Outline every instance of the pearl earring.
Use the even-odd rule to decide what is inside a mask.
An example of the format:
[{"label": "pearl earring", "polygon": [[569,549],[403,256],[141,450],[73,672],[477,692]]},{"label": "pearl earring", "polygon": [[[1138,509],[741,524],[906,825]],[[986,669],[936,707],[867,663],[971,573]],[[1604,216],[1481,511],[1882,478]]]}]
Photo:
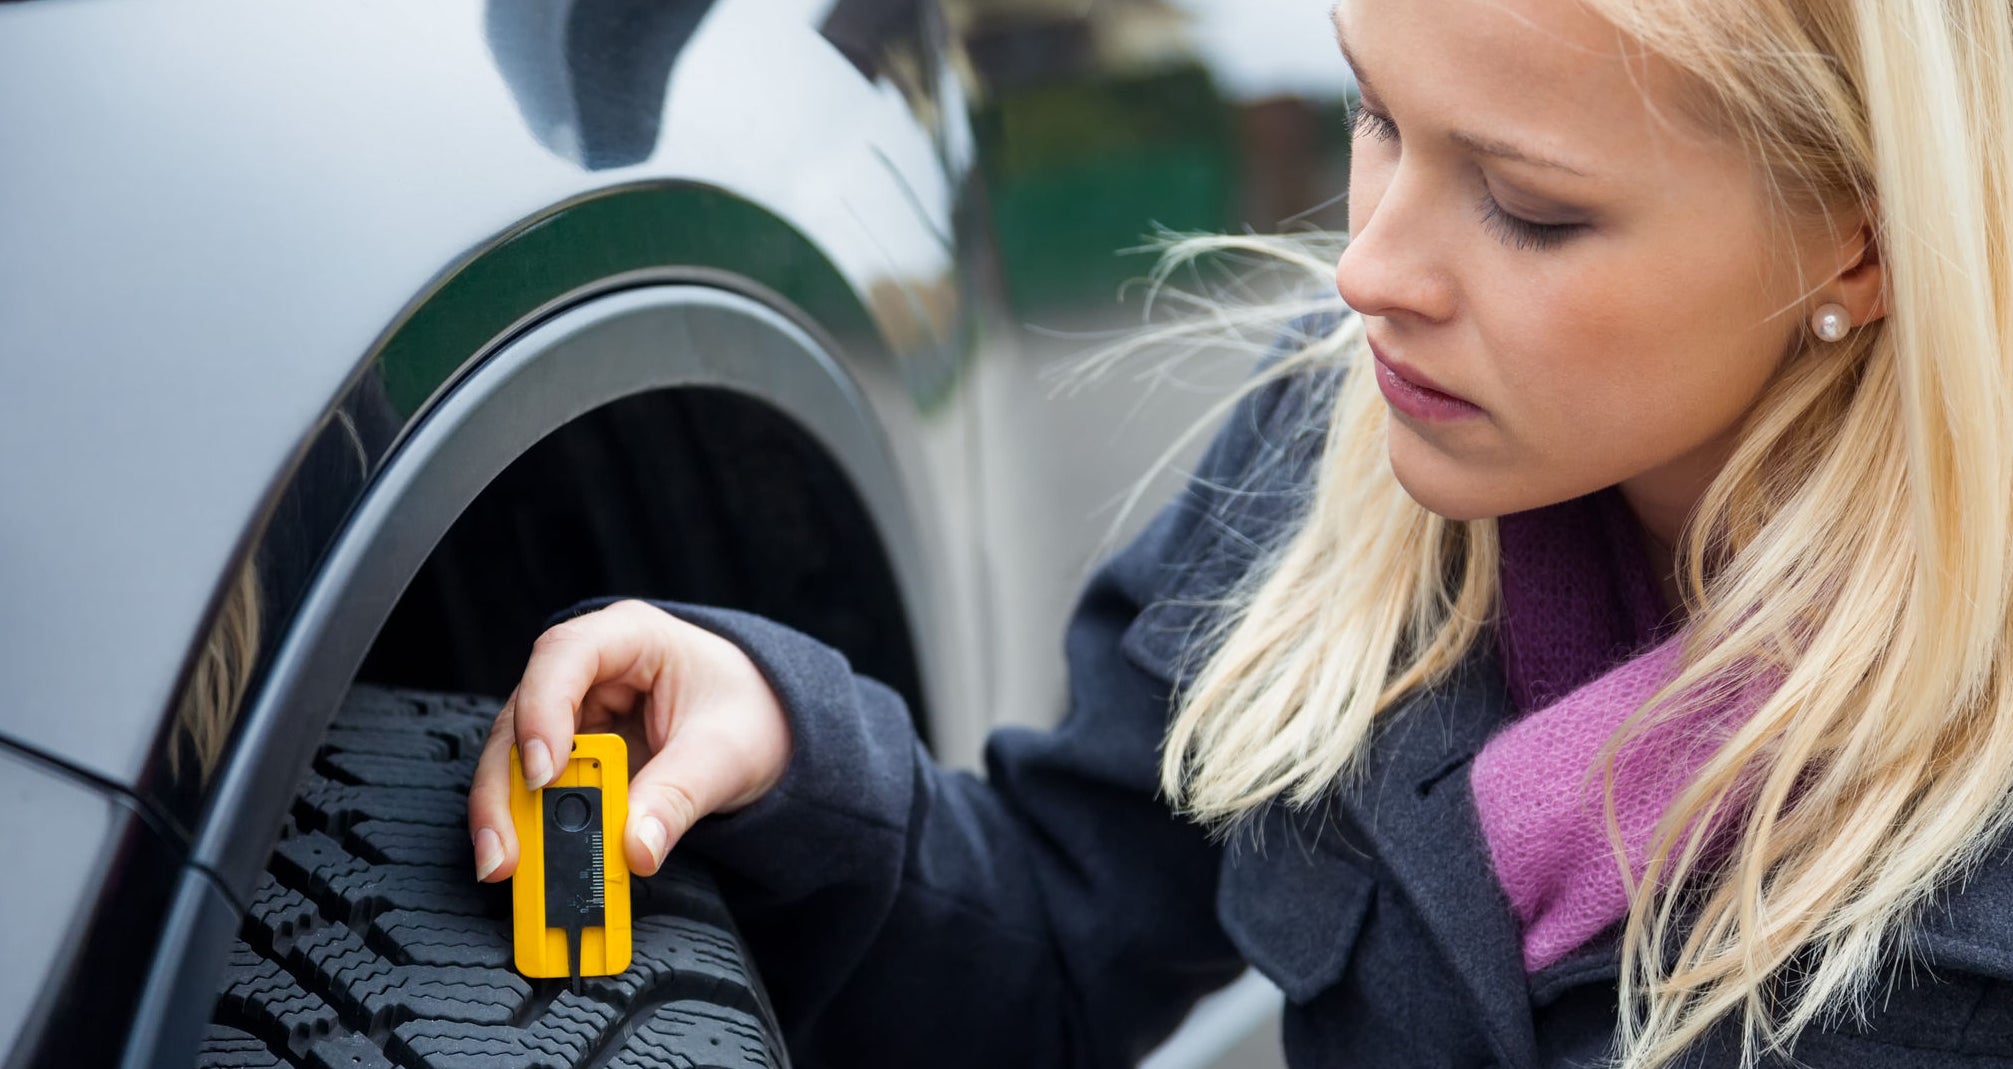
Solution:
[{"label": "pearl earring", "polygon": [[1811,321],[1812,330],[1818,337],[1827,342],[1838,342],[1846,336],[1851,326],[1849,315],[1844,307],[1836,303],[1826,303],[1818,308],[1813,315]]}]

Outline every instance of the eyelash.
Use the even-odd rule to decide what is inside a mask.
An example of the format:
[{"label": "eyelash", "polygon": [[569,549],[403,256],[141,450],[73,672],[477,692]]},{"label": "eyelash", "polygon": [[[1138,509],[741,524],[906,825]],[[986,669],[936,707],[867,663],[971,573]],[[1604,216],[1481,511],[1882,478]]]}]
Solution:
[{"label": "eyelash", "polygon": [[1353,132],[1366,133],[1381,141],[1397,140],[1398,134],[1395,123],[1386,116],[1369,110],[1359,99],[1354,107],[1350,109],[1350,122]]},{"label": "eyelash", "polygon": [[[1498,239],[1518,249],[1548,250],[1556,247],[1582,228],[1584,224],[1541,224],[1508,213],[1486,190],[1478,205],[1483,223],[1497,234]],[[1389,117],[1369,110],[1359,100],[1352,110],[1350,121],[1352,133],[1365,133],[1379,141],[1395,141],[1399,137],[1396,125]]]}]

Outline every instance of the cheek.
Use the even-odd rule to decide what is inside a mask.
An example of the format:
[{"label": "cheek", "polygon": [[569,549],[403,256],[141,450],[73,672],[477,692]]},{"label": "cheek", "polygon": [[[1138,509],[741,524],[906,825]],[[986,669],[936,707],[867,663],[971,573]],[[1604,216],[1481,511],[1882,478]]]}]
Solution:
[{"label": "cheek", "polygon": [[1544,314],[1515,313],[1506,320],[1521,340],[1505,347],[1504,375],[1517,435],[1559,466],[1583,466],[1612,484],[1669,461],[1731,431],[1776,371],[1786,337],[1779,322],[1766,322],[1773,301],[1747,271],[1729,271],[1727,263],[1674,264],[1630,264],[1588,274],[1567,285],[1552,287],[1524,307],[1546,309]]},{"label": "cheek", "polygon": [[1709,451],[1733,431],[1775,370],[1782,342],[1777,326],[1743,326],[1767,315],[1753,287],[1739,290],[1725,283],[1726,271],[1685,278],[1651,268],[1603,266],[1593,270],[1526,273],[1513,294],[1507,286],[1492,302],[1469,290],[1491,400],[1489,419],[1470,427],[1413,427],[1393,418],[1388,446],[1395,473],[1413,496],[1429,509],[1454,519],[1501,515],[1580,496]]},{"label": "cheek", "polygon": [[1674,390],[1673,371],[1683,371],[1686,325],[1680,310],[1642,290],[1591,274],[1543,289],[1503,312],[1498,350],[1506,430],[1516,441],[1553,452],[1560,441],[1581,434],[1599,434],[1599,439],[1612,443],[1618,434],[1634,439],[1644,417],[1654,417],[1689,391]]}]

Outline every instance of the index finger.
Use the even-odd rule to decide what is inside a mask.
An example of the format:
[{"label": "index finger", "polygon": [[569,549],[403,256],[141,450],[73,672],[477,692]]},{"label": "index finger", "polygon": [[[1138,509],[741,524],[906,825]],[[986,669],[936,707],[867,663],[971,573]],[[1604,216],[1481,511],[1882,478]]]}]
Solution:
[{"label": "index finger", "polygon": [[583,703],[595,688],[610,684],[633,695],[649,692],[662,662],[662,646],[648,613],[662,614],[639,602],[625,601],[552,627],[537,639],[516,693],[513,724],[527,788],[537,790],[557,779],[562,767],[554,756],[569,754]]},{"label": "index finger", "polygon": [[518,855],[518,844],[510,810],[509,751],[514,734],[512,727],[514,692],[500,710],[487,738],[475,772],[469,796],[469,828],[474,849],[478,881],[507,879],[514,873]]}]

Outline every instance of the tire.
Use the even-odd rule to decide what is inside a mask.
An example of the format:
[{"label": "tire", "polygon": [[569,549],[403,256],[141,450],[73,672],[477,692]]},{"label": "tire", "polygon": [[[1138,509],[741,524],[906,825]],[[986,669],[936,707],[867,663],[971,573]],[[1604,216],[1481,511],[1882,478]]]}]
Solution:
[{"label": "tire", "polygon": [[499,703],[491,699],[358,687],[347,696],[305,780],[231,951],[214,1015],[196,1064],[203,1069],[270,1067],[446,1069],[642,1069],[772,1069],[788,1064],[772,1014],[717,890],[702,869],[675,857],[656,877],[632,880],[634,957],[626,973],[583,980],[577,993],[568,980],[528,980],[513,969],[508,886],[476,884],[469,859],[465,800],[474,765]]}]

